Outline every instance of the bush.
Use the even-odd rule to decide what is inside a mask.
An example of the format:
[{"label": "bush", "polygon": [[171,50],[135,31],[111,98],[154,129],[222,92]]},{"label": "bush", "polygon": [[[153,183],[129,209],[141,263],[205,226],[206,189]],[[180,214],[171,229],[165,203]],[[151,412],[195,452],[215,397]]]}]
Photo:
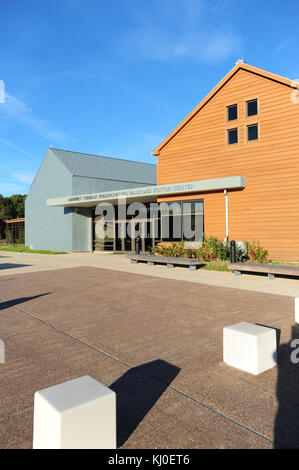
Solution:
[{"label": "bush", "polygon": [[[209,238],[205,238],[201,246],[197,248],[186,248],[183,242],[174,242],[166,245],[162,243],[154,248],[153,253],[161,256],[178,257],[182,257],[200,259],[203,261],[224,261],[230,259],[230,246],[229,242],[224,242],[215,237],[210,236]],[[264,249],[260,244],[259,241],[253,240],[251,243],[247,241],[245,242],[247,253],[238,245],[236,247],[236,261],[243,261],[247,259],[251,262],[267,263],[268,258],[268,250]]]},{"label": "bush", "polygon": [[268,260],[268,250],[263,248],[258,240],[253,240],[252,242],[246,241],[247,252],[248,260],[251,262],[266,263]]},{"label": "bush", "polygon": [[183,242],[173,242],[169,245],[165,245],[161,244],[155,247],[153,251],[155,254],[164,256],[175,257],[188,257],[187,251],[185,247]]},{"label": "bush", "polygon": [[202,246],[195,248],[186,248],[183,242],[179,242],[175,243],[173,242],[169,245],[161,244],[154,248],[154,253],[158,255],[168,256],[173,257],[180,257],[193,258],[200,259],[205,261],[218,260],[225,260],[229,258],[230,253],[229,244],[223,242],[219,240],[215,237],[210,237],[203,242]]}]

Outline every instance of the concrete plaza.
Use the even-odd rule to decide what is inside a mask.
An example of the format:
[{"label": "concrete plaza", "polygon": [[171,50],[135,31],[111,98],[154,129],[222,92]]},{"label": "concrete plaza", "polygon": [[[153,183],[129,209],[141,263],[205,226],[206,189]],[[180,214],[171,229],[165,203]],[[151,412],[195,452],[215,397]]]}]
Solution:
[{"label": "concrete plaza", "polygon": [[[184,268],[149,267],[145,265],[130,265],[124,255],[91,254],[44,255],[0,252],[0,337],[5,343],[6,362],[0,365],[0,448],[30,448],[32,444],[33,397],[35,391],[76,377],[88,374],[111,388],[117,393],[118,409],[118,446],[125,448],[250,448],[299,447],[299,389],[298,366],[290,361],[292,338],[299,338],[299,331],[294,322],[294,296],[299,296],[299,280],[279,279],[272,281],[260,276],[243,276],[236,279],[232,274],[200,270],[193,273]],[[241,321],[247,321],[276,328],[279,337],[278,366],[257,376],[228,367],[222,361],[222,327]]]}]

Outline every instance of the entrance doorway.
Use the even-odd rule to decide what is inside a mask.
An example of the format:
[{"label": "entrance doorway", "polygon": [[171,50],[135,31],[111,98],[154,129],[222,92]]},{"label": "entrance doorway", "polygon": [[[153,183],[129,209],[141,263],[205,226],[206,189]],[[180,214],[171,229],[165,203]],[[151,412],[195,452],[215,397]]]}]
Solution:
[{"label": "entrance doorway", "polygon": [[[103,227],[102,220],[102,216],[95,216],[93,219],[93,251],[135,252],[135,239],[134,235],[135,233],[132,220],[125,220],[107,221]],[[159,222],[156,218],[154,221],[144,220],[137,223],[142,224],[142,228],[141,232],[144,234],[141,238],[141,245],[140,247],[142,252],[150,252],[160,240],[160,228],[156,230],[157,234],[151,231],[152,224],[159,224]]]}]

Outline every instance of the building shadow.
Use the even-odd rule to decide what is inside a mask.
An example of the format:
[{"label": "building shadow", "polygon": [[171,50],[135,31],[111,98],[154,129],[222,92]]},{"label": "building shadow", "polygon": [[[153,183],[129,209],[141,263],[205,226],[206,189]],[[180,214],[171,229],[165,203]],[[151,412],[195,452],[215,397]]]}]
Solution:
[{"label": "building shadow", "polygon": [[41,294],[33,296],[28,297],[24,297],[10,300],[6,301],[0,303],[0,310],[2,310],[6,309],[10,307],[13,307],[20,304],[34,299],[48,295],[49,295],[49,291],[48,293]]},{"label": "building shadow", "polygon": [[27,265],[25,264],[21,264],[7,263],[0,263],[0,270],[9,269],[24,267],[29,266],[33,266],[28,264]]},{"label": "building shadow", "polygon": [[[278,374],[277,389],[278,409],[275,421],[274,434],[274,448],[299,449],[299,325],[294,325],[291,331],[291,339],[288,343],[280,345],[277,352],[278,364]],[[298,340],[297,345],[292,344],[292,340]]]},{"label": "building shadow", "polygon": [[163,360],[159,359],[131,369],[113,383],[110,387],[117,395],[117,447],[122,446],[162,395],[180,371],[179,368]]}]

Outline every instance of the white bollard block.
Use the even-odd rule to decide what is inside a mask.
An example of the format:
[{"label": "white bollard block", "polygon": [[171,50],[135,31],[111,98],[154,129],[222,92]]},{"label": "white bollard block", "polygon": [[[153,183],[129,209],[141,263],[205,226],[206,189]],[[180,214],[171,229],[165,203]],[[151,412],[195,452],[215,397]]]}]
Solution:
[{"label": "white bollard block", "polygon": [[298,323],[299,323],[299,298],[295,298],[295,322]]},{"label": "white bollard block", "polygon": [[33,449],[116,449],[116,394],[111,390],[93,378],[87,375],[36,392],[34,398],[34,416]]},{"label": "white bollard block", "polygon": [[223,361],[230,366],[237,368],[255,375],[259,374],[273,367],[277,364],[277,349],[276,330],[274,329],[245,322],[241,322],[223,329]]},{"label": "white bollard block", "polygon": [[0,340],[0,363],[5,363],[5,345],[3,340]]}]

